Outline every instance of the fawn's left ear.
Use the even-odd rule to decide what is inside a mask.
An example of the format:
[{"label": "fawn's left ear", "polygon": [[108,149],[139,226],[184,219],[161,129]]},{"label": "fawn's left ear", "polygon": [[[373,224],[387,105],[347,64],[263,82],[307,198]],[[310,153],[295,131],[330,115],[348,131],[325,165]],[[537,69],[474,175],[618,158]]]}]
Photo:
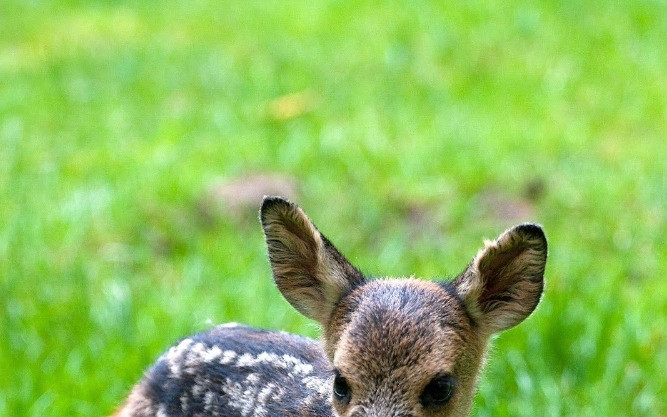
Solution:
[{"label": "fawn's left ear", "polygon": [[325,325],[339,300],[354,287],[364,281],[363,275],[351,264],[339,252],[318,230],[302,210],[297,205],[279,197],[265,197],[260,212],[260,217],[266,240],[269,258],[275,282],[282,294],[292,306],[305,316],[316,320]]},{"label": "fawn's left ear", "polygon": [[463,273],[455,279],[454,283],[470,314],[479,324],[484,326],[491,332],[501,331],[515,326],[529,316],[538,304],[543,290],[544,282],[543,278],[547,256],[547,242],[542,228],[534,224],[523,224],[510,229],[499,236],[495,241],[486,243]]}]

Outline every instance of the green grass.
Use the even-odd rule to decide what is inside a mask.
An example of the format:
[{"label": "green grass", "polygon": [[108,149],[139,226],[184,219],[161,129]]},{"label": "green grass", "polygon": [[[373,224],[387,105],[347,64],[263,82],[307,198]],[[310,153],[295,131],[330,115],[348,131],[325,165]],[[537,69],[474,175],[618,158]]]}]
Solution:
[{"label": "green grass", "polygon": [[[497,339],[476,399],[474,416],[658,416],[667,414],[667,231],[665,215],[667,204],[667,4],[663,1],[577,2],[484,2],[256,1],[32,2],[9,0],[0,3],[0,398],[0,416],[102,415],[111,412],[158,354],[179,337],[230,320],[317,336],[315,325],[295,313],[273,287],[254,206],[239,216],[201,214],[211,184],[259,172],[287,174],[299,184],[298,200],[318,225],[362,270],[375,275],[452,276],[462,269],[486,239],[525,219],[543,223],[551,243],[544,300],[532,318]],[[275,117],[273,99],[304,90],[311,103],[292,117]]]}]

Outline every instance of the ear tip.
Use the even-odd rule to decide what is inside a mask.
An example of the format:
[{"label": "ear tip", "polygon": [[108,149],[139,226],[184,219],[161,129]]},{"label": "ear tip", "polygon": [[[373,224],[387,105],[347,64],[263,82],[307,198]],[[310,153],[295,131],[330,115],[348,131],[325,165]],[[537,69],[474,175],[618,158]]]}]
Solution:
[{"label": "ear tip", "polygon": [[281,207],[293,207],[296,205],[284,197],[279,196],[275,196],[265,195],[263,198],[262,203],[260,209],[260,216],[263,218],[265,214],[276,208]]},{"label": "ear tip", "polygon": [[271,195],[265,195],[262,201],[262,205],[259,210],[259,219],[264,227],[273,220],[282,219],[288,213],[293,213],[299,210],[299,206],[293,203],[284,197]]},{"label": "ear tip", "polygon": [[517,231],[527,234],[532,235],[539,235],[544,236],[544,232],[542,227],[540,224],[536,223],[525,223],[518,225],[515,227]]},{"label": "ear tip", "polygon": [[532,240],[537,240],[541,241],[546,249],[547,241],[546,236],[544,231],[541,225],[536,223],[524,223],[514,227],[513,231],[519,234]]}]

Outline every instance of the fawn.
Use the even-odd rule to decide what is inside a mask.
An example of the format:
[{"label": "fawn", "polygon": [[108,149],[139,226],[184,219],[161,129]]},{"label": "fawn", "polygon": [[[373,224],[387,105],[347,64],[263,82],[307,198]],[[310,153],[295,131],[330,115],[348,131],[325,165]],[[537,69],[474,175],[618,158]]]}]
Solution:
[{"label": "fawn", "polygon": [[488,241],[459,276],[450,282],[432,282],[412,278],[396,279],[369,279],[343,257],[297,205],[278,197],[264,197],[260,214],[275,284],[288,302],[302,314],[320,323],[323,328],[323,344],[297,335],[256,329],[234,324],[222,325],[185,339],[168,350],[134,388],[125,404],[114,417],[175,417],[216,416],[229,417],[302,416],[407,417],[430,416],[465,416],[469,414],[477,378],[490,336],[520,323],[536,308],[543,290],[543,277],[547,254],[547,241],[539,225],[523,224],[507,230],[494,241]]}]

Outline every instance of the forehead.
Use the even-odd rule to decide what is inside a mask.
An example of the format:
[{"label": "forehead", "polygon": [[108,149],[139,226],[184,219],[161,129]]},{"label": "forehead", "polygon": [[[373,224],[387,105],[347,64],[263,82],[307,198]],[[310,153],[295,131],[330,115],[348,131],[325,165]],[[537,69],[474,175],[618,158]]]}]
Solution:
[{"label": "forehead", "polygon": [[376,375],[397,372],[402,368],[418,366],[429,368],[433,372],[445,372],[451,370],[461,350],[465,345],[470,325],[464,310],[455,293],[448,291],[446,285],[413,279],[401,280],[379,280],[368,283],[351,295],[350,303],[355,305],[350,310],[336,347],[333,365],[340,368],[354,368],[357,375],[365,373]]}]

